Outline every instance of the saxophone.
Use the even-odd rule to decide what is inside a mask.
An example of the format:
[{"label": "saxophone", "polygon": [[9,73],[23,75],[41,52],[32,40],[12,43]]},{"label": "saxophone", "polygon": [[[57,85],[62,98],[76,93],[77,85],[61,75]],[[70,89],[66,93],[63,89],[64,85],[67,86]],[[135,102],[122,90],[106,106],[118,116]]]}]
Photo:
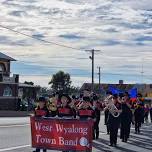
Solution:
[{"label": "saxophone", "polygon": [[118,110],[116,106],[115,106],[113,101],[113,97],[114,96],[110,95],[108,97],[107,96],[105,100],[104,100],[106,108],[107,108],[114,118],[115,117],[119,117],[120,115],[120,113],[116,111],[118,111]]}]

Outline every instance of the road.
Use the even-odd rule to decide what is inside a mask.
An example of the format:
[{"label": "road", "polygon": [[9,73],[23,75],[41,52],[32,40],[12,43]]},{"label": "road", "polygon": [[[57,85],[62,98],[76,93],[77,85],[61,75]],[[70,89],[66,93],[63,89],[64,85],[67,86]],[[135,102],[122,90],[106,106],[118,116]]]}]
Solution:
[{"label": "road", "polygon": [[[33,149],[32,149],[30,145],[31,143],[30,126],[29,121],[29,117],[24,117],[26,118],[0,118],[0,152],[32,152]],[[109,142],[109,135],[106,134],[106,129],[103,123],[104,118],[101,115],[100,132],[100,138],[96,141],[93,142],[93,152],[148,152],[152,151],[152,123],[146,124],[142,127],[140,135],[134,134],[134,128],[131,129],[131,135],[129,140],[128,143],[122,143],[119,138],[118,141],[118,146],[117,148],[113,148],[108,146]],[[48,151],[51,152],[56,152],[54,151]]]}]

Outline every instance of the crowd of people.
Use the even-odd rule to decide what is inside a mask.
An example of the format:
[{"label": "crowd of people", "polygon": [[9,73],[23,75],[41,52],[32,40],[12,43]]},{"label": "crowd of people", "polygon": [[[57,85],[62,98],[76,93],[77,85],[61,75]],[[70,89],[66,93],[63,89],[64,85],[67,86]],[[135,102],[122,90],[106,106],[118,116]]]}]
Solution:
[{"label": "crowd of people", "polygon": [[[97,140],[99,137],[99,127],[101,112],[104,111],[105,117],[105,124],[107,128],[107,132],[110,136],[110,145],[108,146],[117,146],[117,142],[118,130],[120,127],[120,137],[122,141],[123,142],[127,142],[129,137],[130,133],[131,124],[135,125],[135,133],[139,134],[141,125],[145,122],[147,123],[149,114],[149,112],[151,117],[150,117],[152,122],[152,106],[150,109],[150,105],[146,104],[146,106],[143,101],[142,97],[139,93],[136,101],[132,101],[130,98],[128,93],[126,92],[123,94],[118,95],[116,94],[113,95],[111,92],[107,92],[107,97],[109,97],[112,102],[112,107],[115,107],[112,109],[106,100],[101,100],[101,99],[98,94],[92,93],[87,89],[83,91],[83,92],[78,98],[74,95],[70,96],[67,94],[62,94],[56,93],[51,96],[49,100],[48,100],[44,97],[40,97],[38,101],[38,105],[36,109],[35,110],[35,116],[38,117],[58,117],[75,119],[84,120],[93,120],[94,124],[93,129],[93,140]],[[40,149],[37,149],[33,152],[40,152]],[[44,149],[43,148],[43,152],[45,152],[48,150]],[[62,152],[66,152],[68,151],[64,151]]]}]

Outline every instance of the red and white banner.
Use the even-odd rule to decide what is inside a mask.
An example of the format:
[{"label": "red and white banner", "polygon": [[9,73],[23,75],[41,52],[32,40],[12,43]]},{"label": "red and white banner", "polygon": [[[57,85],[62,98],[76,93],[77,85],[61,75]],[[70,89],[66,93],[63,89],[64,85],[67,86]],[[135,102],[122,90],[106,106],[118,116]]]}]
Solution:
[{"label": "red and white banner", "polygon": [[90,120],[88,121],[84,121],[72,119],[61,119],[53,118],[55,119],[45,118],[41,118],[31,117],[31,123],[32,143],[32,147],[35,148],[42,148],[56,150],[74,150],[78,151],[91,150],[92,148],[92,134],[93,128],[92,130],[93,124],[94,123]]}]

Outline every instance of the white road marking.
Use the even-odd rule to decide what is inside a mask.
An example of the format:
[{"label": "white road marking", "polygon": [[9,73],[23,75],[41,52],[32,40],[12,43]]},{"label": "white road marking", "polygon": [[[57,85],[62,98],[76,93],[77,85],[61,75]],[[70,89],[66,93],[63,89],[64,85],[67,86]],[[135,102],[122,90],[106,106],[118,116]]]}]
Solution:
[{"label": "white road marking", "polygon": [[29,124],[23,124],[19,125],[12,125],[2,126],[4,125],[0,126],[0,128],[6,128],[19,127],[23,127],[31,125]]},{"label": "white road marking", "polygon": [[12,147],[8,148],[0,149],[0,152],[9,151],[22,148],[30,147],[32,145],[23,145],[21,146]]},{"label": "white road marking", "polygon": [[98,134],[105,135],[108,133],[101,132]]}]

